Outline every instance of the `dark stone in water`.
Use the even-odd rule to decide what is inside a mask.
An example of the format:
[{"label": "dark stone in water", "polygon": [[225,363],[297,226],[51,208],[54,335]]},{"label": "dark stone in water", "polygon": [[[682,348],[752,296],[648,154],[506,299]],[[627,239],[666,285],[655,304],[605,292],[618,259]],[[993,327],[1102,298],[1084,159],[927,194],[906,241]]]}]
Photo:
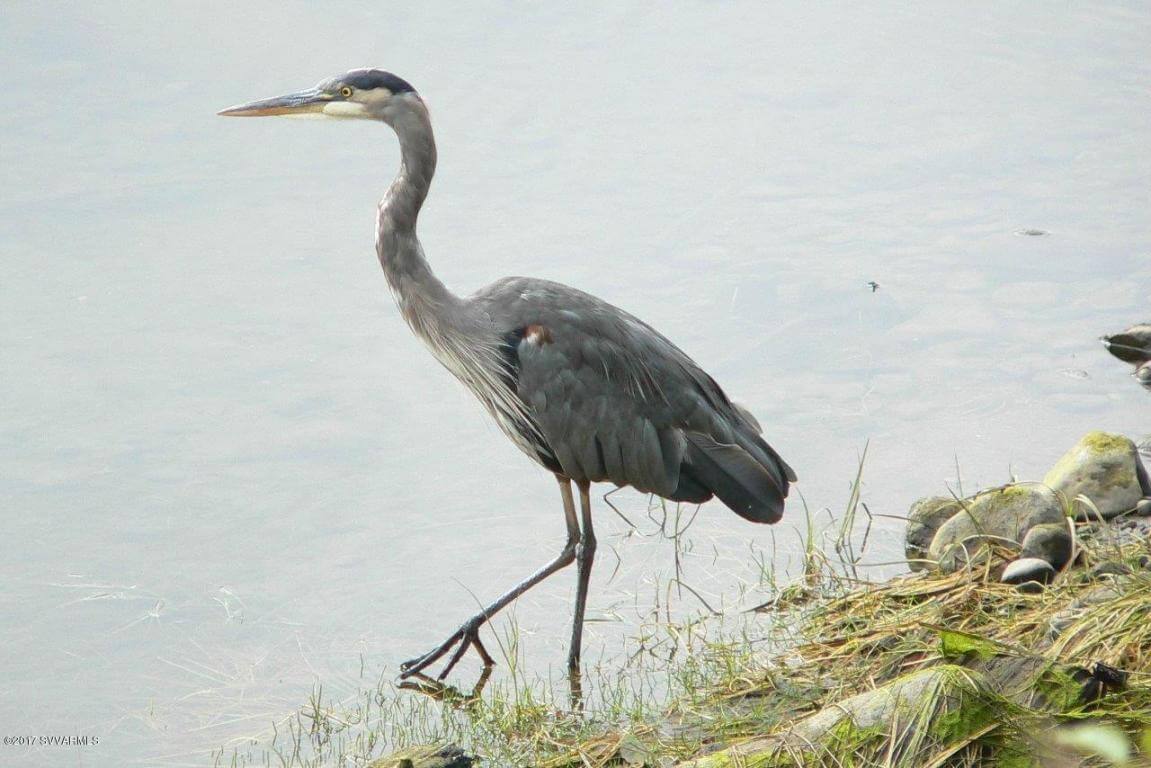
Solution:
[{"label": "dark stone in water", "polygon": [[1151,361],[1144,363],[1137,368],[1133,375],[1140,384],[1151,392]]}]

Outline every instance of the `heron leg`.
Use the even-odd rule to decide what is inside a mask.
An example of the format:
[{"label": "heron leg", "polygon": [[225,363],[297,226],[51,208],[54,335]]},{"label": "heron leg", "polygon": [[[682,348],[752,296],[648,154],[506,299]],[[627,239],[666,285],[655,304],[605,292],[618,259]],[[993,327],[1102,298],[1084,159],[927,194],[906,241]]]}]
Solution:
[{"label": "heron leg", "polygon": [[556,475],[562,495],[567,533],[567,540],[563,549],[554,559],[500,597],[466,622],[440,645],[423,655],[400,664],[400,678],[404,679],[420,673],[455,647],[455,651],[439,676],[442,681],[470,647],[475,647],[487,668],[495,663],[480,641],[478,632],[480,627],[493,616],[529,589],[554,573],[575,561],[577,549],[580,543],[580,534],[570,482],[567,476]]},{"label": "heron leg", "polygon": [[581,653],[583,627],[588,590],[596,547],[596,540],[592,522],[589,483],[585,481],[577,482],[579,489],[582,520],[582,532],[576,556],[578,572],[577,592],[568,662],[569,671],[578,671]]}]

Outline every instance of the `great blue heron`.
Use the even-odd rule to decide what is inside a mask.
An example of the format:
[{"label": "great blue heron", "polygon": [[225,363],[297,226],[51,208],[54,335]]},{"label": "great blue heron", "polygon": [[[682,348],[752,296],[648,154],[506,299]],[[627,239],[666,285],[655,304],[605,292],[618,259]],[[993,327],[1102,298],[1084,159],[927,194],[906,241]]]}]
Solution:
[{"label": "great blue heron", "polygon": [[[389,72],[358,68],[312,88],[223,110],[223,116],[309,116],[380,121],[392,127],[400,141],[401,168],[378,208],[376,249],[383,271],[405,320],[441,363],[473,392],[503,431],[527,456],[556,475],[568,534],[563,550],[551,561],[467,621],[438,647],[400,666],[403,678],[420,672],[455,648],[439,677],[446,676],[470,646],[475,647],[487,667],[493,662],[478,638],[481,625],[538,582],[575,561],[578,565],[576,601],[568,661],[569,669],[578,670],[587,590],[596,547],[588,485],[599,480],[632,487],[675,501],[702,503],[715,496],[745,519],[763,524],[779,521],[794,472],[760,436],[760,426],[746,410],[732,403],[714,380],[673,343],[637,318],[591,295],[552,281],[520,277],[504,278],[465,298],[454,295],[433,274],[416,234],[417,217],[428,192],[436,164],[436,150],[428,110],[410,84]],[[577,519],[571,485],[580,491],[581,519]]]}]

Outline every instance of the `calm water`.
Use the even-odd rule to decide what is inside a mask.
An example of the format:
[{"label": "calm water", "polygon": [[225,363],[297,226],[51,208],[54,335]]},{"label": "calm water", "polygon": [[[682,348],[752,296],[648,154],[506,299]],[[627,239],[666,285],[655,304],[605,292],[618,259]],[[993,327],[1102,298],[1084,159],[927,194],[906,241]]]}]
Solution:
[{"label": "calm water", "polygon": [[[871,441],[863,495],[874,513],[902,514],[913,499],[955,483],[957,462],[965,487],[1036,477],[1086,429],[1151,432],[1151,401],[1094,339],[1151,315],[1151,15],[1143,4],[950,4],[912,9],[854,3],[815,11],[805,3],[684,3],[674,15],[612,2],[573,16],[520,4],[324,4],[108,4],[85,12],[7,0],[0,9],[0,268],[0,631],[0,722],[5,735],[96,735],[99,747],[0,751],[0,763],[28,765],[196,765],[232,739],[261,734],[303,702],[316,681],[349,688],[435,643],[465,615],[558,550],[563,528],[553,481],[522,458],[402,325],[373,256],[374,206],[398,162],[393,137],[377,125],[218,120],[216,109],[297,88],[358,65],[384,66],[412,80],[431,104],[441,150],[441,169],[420,227],[429,256],[449,284],[464,292],[504,274],[533,274],[579,285],[637,313],[675,339],[757,414],[800,478],[810,506],[842,510],[860,451]],[[598,525],[624,564],[606,550],[592,587],[591,655],[616,653],[673,567],[669,542],[636,536],[604,506]],[[713,503],[691,529],[690,579],[716,604],[747,605],[737,586],[756,578],[749,548],[771,551],[773,531],[750,526]],[[516,612],[534,668],[561,665],[574,575],[565,573],[521,600]],[[794,564],[801,506],[773,534],[781,565]],[[897,558],[902,525],[888,520],[875,536],[873,562]],[[644,498],[627,491],[613,497],[628,516],[643,520]]]}]

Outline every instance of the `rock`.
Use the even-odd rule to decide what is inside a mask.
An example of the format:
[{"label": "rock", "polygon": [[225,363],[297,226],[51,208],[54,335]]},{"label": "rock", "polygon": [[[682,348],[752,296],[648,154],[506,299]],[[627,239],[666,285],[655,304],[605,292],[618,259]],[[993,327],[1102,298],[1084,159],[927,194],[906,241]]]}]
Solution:
[{"label": "rock", "polygon": [[1040,591],[1043,585],[1051,583],[1057,571],[1050,562],[1036,557],[1024,557],[1011,562],[1007,565],[1002,574],[1001,579],[1002,583],[1017,585],[1024,591]]},{"label": "rock", "polygon": [[1107,576],[1125,576],[1130,575],[1134,572],[1131,567],[1125,563],[1113,561],[1107,561],[1094,566],[1089,572],[1090,579],[1098,579]]},{"label": "rock", "polygon": [[1151,498],[1144,498],[1137,503],[1135,509],[1134,514],[1138,516],[1145,517],[1151,516]]},{"label": "rock", "polygon": [[474,760],[458,747],[453,745],[434,745],[432,746],[415,746],[378,758],[369,764],[367,768],[472,768]]},{"label": "rock", "polygon": [[876,751],[888,758],[884,764],[909,764],[919,743],[957,743],[986,728],[994,716],[994,710],[985,704],[989,695],[987,683],[978,672],[951,664],[943,664],[912,672],[875,689],[831,703],[780,732],[742,742],[699,759],[679,764],[680,768],[728,768],[739,765],[760,766],[806,764],[783,759],[789,755],[802,755],[813,760],[810,764],[841,764],[843,745],[861,743],[871,738],[882,740],[889,734],[898,736]]},{"label": "rock", "polygon": [[[1086,435],[1056,463],[1044,478],[1044,484],[1059,494],[1074,508],[1076,519],[1083,521],[1101,516],[1108,519],[1133,509],[1143,495],[1138,473],[1137,451],[1134,443],[1126,437],[1102,432],[1091,432]],[[1097,511],[1075,500],[1080,494],[1090,499]]]},{"label": "rock", "polygon": [[1133,547],[1145,552],[1148,543],[1151,542],[1151,517],[1128,514],[1106,521],[1077,526],[1077,538],[1084,543],[1084,548],[1101,553],[1107,552],[1116,553],[1124,548]]},{"label": "rock", "polygon": [[1138,382],[1146,389],[1151,390],[1151,362],[1145,362],[1136,369],[1133,375]]},{"label": "rock", "polygon": [[1038,558],[1047,562],[1056,570],[1061,569],[1072,557],[1072,539],[1067,525],[1061,522],[1036,525],[1028,531],[1023,540],[1021,558]]},{"label": "rock", "polygon": [[968,562],[978,562],[986,557],[989,543],[1022,547],[1028,533],[1037,526],[1049,526],[1034,540],[1037,545],[1042,541],[1046,550],[1061,551],[1064,545],[1055,541],[1060,536],[1067,536],[1066,551],[1070,551],[1070,534],[1064,527],[1062,533],[1056,533],[1054,528],[1066,525],[1059,498],[1048,487],[1036,484],[1014,484],[982,492],[963,502],[960,509],[938,529],[928,549],[928,559],[938,562],[941,569],[948,572],[961,568]]},{"label": "rock", "polygon": [[911,571],[925,570],[929,565],[925,560],[929,555],[929,548],[939,528],[961,508],[960,502],[951,497],[934,496],[920,499],[913,504],[909,510],[905,538],[905,553]]},{"label": "rock", "polygon": [[1100,339],[1111,354],[1121,360],[1138,366],[1151,360],[1151,324],[1136,324],[1120,333],[1108,336],[1104,336]]}]

